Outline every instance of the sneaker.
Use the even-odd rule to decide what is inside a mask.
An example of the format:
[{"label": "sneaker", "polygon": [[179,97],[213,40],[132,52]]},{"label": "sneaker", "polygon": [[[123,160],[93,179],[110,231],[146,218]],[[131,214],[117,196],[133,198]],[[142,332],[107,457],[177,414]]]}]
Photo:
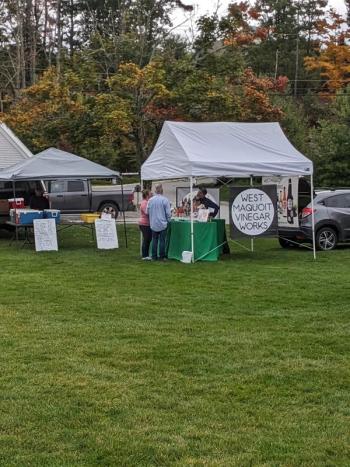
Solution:
[{"label": "sneaker", "polygon": [[152,259],[152,258],[148,256],[149,257],[142,257],[142,260],[147,261],[153,260]]}]

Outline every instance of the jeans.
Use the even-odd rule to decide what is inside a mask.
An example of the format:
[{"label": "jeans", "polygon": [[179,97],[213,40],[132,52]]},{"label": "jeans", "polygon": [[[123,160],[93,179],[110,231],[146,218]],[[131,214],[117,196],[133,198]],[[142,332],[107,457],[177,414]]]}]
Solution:
[{"label": "jeans", "polygon": [[165,248],[166,237],[167,229],[161,231],[160,232],[152,231],[152,259],[157,259],[158,255],[158,241],[159,243],[159,257],[160,259],[164,259],[166,257]]},{"label": "jeans", "polygon": [[139,225],[139,227],[142,233],[142,257],[144,258],[149,256],[150,242],[151,244],[152,238],[152,232],[150,226],[143,225]]}]

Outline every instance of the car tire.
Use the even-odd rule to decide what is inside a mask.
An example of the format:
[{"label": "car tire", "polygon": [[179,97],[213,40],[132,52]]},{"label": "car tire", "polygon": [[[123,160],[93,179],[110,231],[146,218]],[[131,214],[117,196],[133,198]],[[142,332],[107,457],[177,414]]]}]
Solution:
[{"label": "car tire", "polygon": [[317,231],[316,236],[316,246],[318,250],[326,251],[330,251],[334,249],[337,245],[338,241],[338,235],[336,231],[331,227],[322,227]]},{"label": "car tire", "polygon": [[119,214],[119,210],[117,205],[114,203],[110,202],[106,202],[100,206],[99,212],[104,213],[111,214],[112,216],[112,218],[117,219]]},{"label": "car tire", "polygon": [[280,246],[283,248],[296,248],[300,245],[293,243],[295,241],[296,243],[296,240],[293,239],[293,242],[290,241],[284,238],[279,237],[278,239],[279,241]]}]

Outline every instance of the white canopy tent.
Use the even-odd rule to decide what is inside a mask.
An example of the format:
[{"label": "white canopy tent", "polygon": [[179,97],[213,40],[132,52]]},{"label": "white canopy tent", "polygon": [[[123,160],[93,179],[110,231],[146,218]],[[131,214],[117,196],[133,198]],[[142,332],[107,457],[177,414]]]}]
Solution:
[{"label": "white canopy tent", "polygon": [[[278,123],[255,123],[209,122],[200,123],[186,122],[166,122],[164,124],[154,150],[142,166],[141,171],[141,180],[158,180],[184,178],[189,178],[191,192],[193,185],[193,177],[227,177],[231,178],[258,177],[271,175],[284,176],[311,176],[311,190],[313,194],[313,163],[302,154],[290,143]],[[193,222],[191,218],[192,254],[194,251]],[[313,219],[313,249],[315,258],[314,217]]]},{"label": "white canopy tent", "polygon": [[44,181],[60,179],[115,179],[119,178],[121,182],[122,198],[122,211],[124,227],[125,241],[127,247],[127,237],[125,215],[124,202],[123,181],[119,172],[115,171],[89,160],[71,153],[54,148],[49,148],[32,157],[25,159],[25,160],[0,171],[0,181],[11,181],[13,189],[13,196],[16,197],[15,185],[17,181],[26,180],[40,180]]}]

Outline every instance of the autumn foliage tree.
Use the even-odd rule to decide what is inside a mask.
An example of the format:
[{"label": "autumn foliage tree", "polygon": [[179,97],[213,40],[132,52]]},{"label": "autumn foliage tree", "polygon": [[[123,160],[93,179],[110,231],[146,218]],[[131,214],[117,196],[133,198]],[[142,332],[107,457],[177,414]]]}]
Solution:
[{"label": "autumn foliage tree", "polygon": [[328,19],[319,22],[319,43],[316,51],[318,55],[305,57],[305,66],[308,71],[318,71],[323,81],[321,92],[328,94],[335,94],[339,90],[346,87],[350,82],[350,46],[348,42],[350,38],[350,30],[346,27],[346,23],[344,18],[335,12],[331,11]]}]

